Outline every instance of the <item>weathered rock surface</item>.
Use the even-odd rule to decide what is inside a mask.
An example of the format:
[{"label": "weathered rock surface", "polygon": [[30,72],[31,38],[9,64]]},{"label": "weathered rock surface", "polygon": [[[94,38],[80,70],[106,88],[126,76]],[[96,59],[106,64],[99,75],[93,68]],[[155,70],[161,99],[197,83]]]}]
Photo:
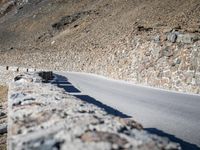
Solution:
[{"label": "weathered rock surface", "polygon": [[[94,105],[85,102],[66,93],[66,92],[50,83],[35,82],[35,78],[40,78],[37,73],[25,73],[20,79],[10,83],[9,90],[9,109],[8,136],[9,149],[21,150],[22,149],[66,149],[81,150],[85,149],[89,150],[100,149],[104,150],[123,149],[145,150],[149,149],[154,150],[175,150],[181,149],[178,144],[173,143],[167,140],[154,135],[152,135],[142,130],[142,126],[136,122],[131,118],[122,118],[108,114],[105,110]],[[32,80],[25,80],[28,78],[32,78]]]}]

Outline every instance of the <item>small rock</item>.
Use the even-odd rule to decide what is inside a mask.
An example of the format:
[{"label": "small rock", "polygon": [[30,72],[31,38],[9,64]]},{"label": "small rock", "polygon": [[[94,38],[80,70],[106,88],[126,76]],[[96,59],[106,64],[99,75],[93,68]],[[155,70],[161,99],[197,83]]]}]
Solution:
[{"label": "small rock", "polygon": [[158,34],[154,39],[155,44],[156,43],[160,42],[160,36]]},{"label": "small rock", "polygon": [[0,111],[0,117],[4,117],[6,114],[4,112]]},{"label": "small rock", "polygon": [[182,148],[175,143],[170,143],[166,146],[166,150],[178,149],[177,148],[177,146],[179,150],[180,149]]},{"label": "small rock", "polygon": [[173,43],[175,43],[177,39],[177,34],[174,32],[172,32],[167,35],[167,40]]},{"label": "small rock", "polygon": [[133,118],[118,118],[116,119],[120,121],[119,122],[126,126],[130,127],[132,129],[136,129],[141,130],[143,128],[141,124],[137,123],[134,119],[133,121]]},{"label": "small rock", "polygon": [[176,62],[176,64],[180,64],[181,63],[181,59],[177,59]]},{"label": "small rock", "polygon": [[51,44],[52,45],[56,42],[54,41],[52,41]]},{"label": "small rock", "polygon": [[122,138],[118,135],[113,133],[106,132],[102,132],[96,131],[98,132],[89,132],[85,133],[81,136],[81,140],[85,142],[108,142],[114,144],[118,144],[116,145],[122,146],[128,143],[128,141],[126,139]]},{"label": "small rock", "polygon": [[33,19],[36,18],[36,15],[33,15]]},{"label": "small rock", "polygon": [[0,134],[4,134],[7,133],[7,124],[0,124]]},{"label": "small rock", "polygon": [[191,44],[200,39],[200,36],[196,35],[198,34],[186,33],[188,34],[181,34],[177,36],[177,42],[180,42],[186,44]]},{"label": "small rock", "polygon": [[138,26],[137,29],[139,31],[147,31],[145,32],[151,31],[154,29],[150,27]]},{"label": "small rock", "polygon": [[162,49],[160,53],[161,57],[165,56],[169,57],[173,56],[174,53],[172,49],[168,46],[166,47],[163,49]]},{"label": "small rock", "polygon": [[179,59],[176,59],[172,62],[171,66],[173,67],[180,64],[181,63],[181,59],[177,58]]}]

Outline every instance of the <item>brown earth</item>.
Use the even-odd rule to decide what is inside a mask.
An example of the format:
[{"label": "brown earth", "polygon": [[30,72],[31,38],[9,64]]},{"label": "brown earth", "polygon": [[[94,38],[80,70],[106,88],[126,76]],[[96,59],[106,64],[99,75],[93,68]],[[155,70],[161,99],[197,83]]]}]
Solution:
[{"label": "brown earth", "polygon": [[9,0],[0,0],[0,4],[3,4],[7,1]]},{"label": "brown earth", "polygon": [[[5,104],[7,100],[7,94],[8,90],[7,87],[3,86],[0,86],[0,109],[3,109],[1,108],[5,109],[6,105],[5,107],[6,104]],[[2,136],[0,133],[0,150],[6,150],[7,148],[7,134],[3,134]],[[0,117],[0,124],[3,123],[5,123],[7,118],[4,118]]]},{"label": "brown earth", "polygon": [[3,103],[7,101],[7,94],[8,90],[7,87],[3,86],[0,85],[0,105],[2,106]]}]

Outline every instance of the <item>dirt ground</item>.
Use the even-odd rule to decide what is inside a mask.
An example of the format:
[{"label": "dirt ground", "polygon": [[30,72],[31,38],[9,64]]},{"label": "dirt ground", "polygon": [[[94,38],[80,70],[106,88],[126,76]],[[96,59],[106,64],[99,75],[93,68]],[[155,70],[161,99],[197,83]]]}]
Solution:
[{"label": "dirt ground", "polygon": [[[6,86],[1,86],[0,84],[0,110],[5,109],[6,105],[7,98],[7,94],[8,90]],[[7,134],[3,134],[1,135],[0,133],[0,150],[6,150],[7,148],[7,142],[6,144],[7,140]],[[6,116],[0,116],[0,124],[5,123],[7,120]]]},{"label": "dirt ground", "polygon": [[7,91],[8,93],[7,88],[6,86],[1,86],[0,84],[0,107],[3,105],[1,104],[7,100]]}]

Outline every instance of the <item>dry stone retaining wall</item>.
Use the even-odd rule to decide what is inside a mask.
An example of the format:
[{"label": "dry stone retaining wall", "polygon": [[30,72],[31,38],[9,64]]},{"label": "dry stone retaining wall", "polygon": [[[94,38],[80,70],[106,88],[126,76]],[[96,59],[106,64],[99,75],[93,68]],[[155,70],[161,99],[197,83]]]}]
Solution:
[{"label": "dry stone retaining wall", "polygon": [[[43,54],[39,51],[32,51],[31,55],[22,51],[19,56],[18,51],[9,51],[8,53],[2,54],[2,58],[8,58],[1,61],[7,64],[15,64],[21,66],[21,65],[54,70],[85,72],[97,74],[116,79],[131,81],[137,84],[182,92],[200,94],[200,33],[197,31],[186,31],[178,29],[171,29],[139,27],[138,29],[134,29],[132,33],[124,35],[123,37],[101,48],[95,49],[88,47],[88,50],[80,50],[75,47],[71,47],[68,49],[63,48],[62,44],[52,46],[52,48],[55,46],[57,50],[46,50]],[[10,55],[17,56],[10,60],[9,59]],[[56,41],[55,44],[59,42],[60,41]]]},{"label": "dry stone retaining wall", "polygon": [[13,79],[14,81],[14,77],[22,73],[27,72],[42,71],[44,71],[44,69],[42,69],[28,68],[13,66],[0,66],[0,85],[5,85],[9,84]]}]

